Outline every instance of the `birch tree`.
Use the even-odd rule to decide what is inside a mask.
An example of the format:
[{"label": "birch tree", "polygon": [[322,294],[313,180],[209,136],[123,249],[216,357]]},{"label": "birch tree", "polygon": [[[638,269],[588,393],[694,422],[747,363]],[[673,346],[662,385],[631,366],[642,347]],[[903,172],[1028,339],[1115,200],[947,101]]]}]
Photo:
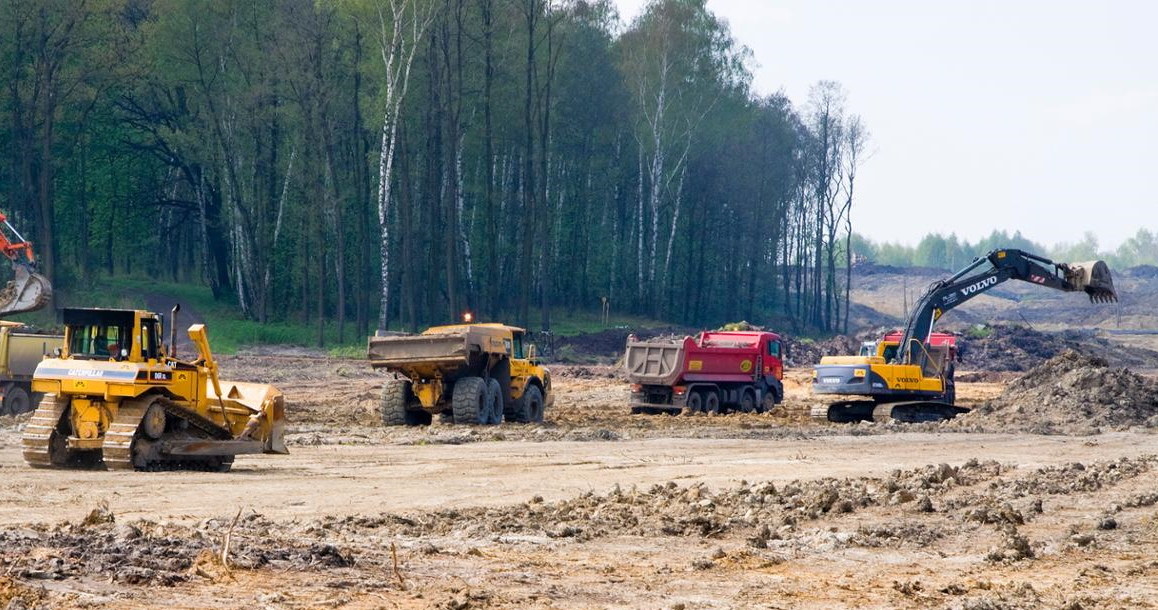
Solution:
[{"label": "birch tree", "polygon": [[377,211],[380,234],[381,280],[381,296],[378,328],[385,330],[388,326],[390,307],[390,247],[392,243],[390,230],[391,194],[394,161],[398,146],[398,126],[401,119],[401,108],[408,91],[413,60],[435,15],[436,3],[423,0],[374,0],[371,8],[376,12],[381,62],[382,106],[381,140],[378,155]]},{"label": "birch tree", "polygon": [[[727,89],[744,85],[749,78],[743,66],[744,50],[735,48],[726,25],[706,9],[705,0],[654,0],[621,39],[622,55],[621,62],[637,114],[635,135],[640,154],[641,176],[641,194],[639,228],[648,227],[637,236],[641,266],[646,241],[646,269],[637,270],[639,279],[651,287],[650,295],[670,278],[671,253],[681,216],[683,185],[689,155],[699,125]],[[658,248],[662,240],[668,242],[657,282]],[[657,305],[653,299],[650,304],[654,311]],[[661,237],[661,227],[667,234]]]}]

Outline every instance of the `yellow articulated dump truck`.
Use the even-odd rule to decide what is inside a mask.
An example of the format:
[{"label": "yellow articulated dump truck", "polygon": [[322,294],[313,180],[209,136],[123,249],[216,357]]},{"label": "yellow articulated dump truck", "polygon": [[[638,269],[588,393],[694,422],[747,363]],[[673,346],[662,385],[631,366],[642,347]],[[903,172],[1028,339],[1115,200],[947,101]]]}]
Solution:
[{"label": "yellow articulated dump truck", "polygon": [[453,417],[453,423],[495,425],[506,419],[519,422],[541,422],[546,408],[554,402],[549,371],[538,363],[534,346],[524,343],[525,330],[516,327],[489,323],[432,327],[419,335],[370,337],[368,351],[371,364],[375,368],[384,369],[402,377],[388,380],[384,385],[381,404],[382,421],[386,425],[429,425],[435,413]]},{"label": "yellow articulated dump truck", "polygon": [[[188,470],[229,471],[236,454],[287,453],[283,438],[285,401],[279,390],[264,384],[221,381],[203,324],[192,324],[187,333],[199,352],[194,361],[178,360],[174,349],[163,349],[163,316],[145,311],[109,309],[64,309],[64,346],[40,363],[33,376],[33,390],[45,394],[22,436],[24,460],[34,467],[103,466],[113,469],[142,470]],[[169,346],[175,345],[175,332],[171,329]],[[174,325],[178,308],[173,308]]]}]

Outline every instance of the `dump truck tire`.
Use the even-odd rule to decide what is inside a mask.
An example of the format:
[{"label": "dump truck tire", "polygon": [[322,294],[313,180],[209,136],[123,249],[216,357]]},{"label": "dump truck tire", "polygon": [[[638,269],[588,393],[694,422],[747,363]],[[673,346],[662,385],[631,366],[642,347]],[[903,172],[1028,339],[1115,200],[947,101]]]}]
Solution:
[{"label": "dump truck tire", "polygon": [[485,424],[489,424],[496,425],[502,422],[504,414],[504,403],[501,383],[494,377],[487,379],[488,405],[488,414]]},{"label": "dump truck tire", "polygon": [[719,396],[715,391],[710,391],[706,393],[704,401],[704,412],[711,414],[718,414],[720,411],[720,401]]},{"label": "dump truck tire", "polygon": [[751,413],[760,411],[758,405],[754,391],[750,389],[744,389],[739,404],[739,410],[744,413]]},{"label": "dump truck tire", "polygon": [[775,413],[779,399],[775,389],[770,388],[764,395],[760,405],[759,413]]},{"label": "dump truck tire", "polygon": [[32,410],[31,401],[27,392],[21,386],[13,385],[5,392],[3,399],[3,403],[0,407],[0,415],[18,415]]},{"label": "dump truck tire", "polygon": [[489,405],[489,394],[486,381],[479,377],[465,377],[456,382],[453,389],[452,406],[455,424],[477,424],[484,423],[481,419]]},{"label": "dump truck tire", "polygon": [[697,391],[693,391],[688,396],[686,402],[686,410],[687,414],[694,414],[703,410],[703,395]]},{"label": "dump truck tire", "polygon": [[528,385],[523,394],[516,402],[515,407],[515,420],[524,423],[531,423],[542,422],[544,415],[544,403],[542,393],[538,386],[532,385]]},{"label": "dump truck tire", "polygon": [[384,385],[381,399],[380,412],[383,424],[387,426],[399,426],[404,425],[408,426],[429,425],[432,419],[430,414],[425,411],[411,411],[406,409],[411,395],[411,382],[404,380],[388,380]]}]

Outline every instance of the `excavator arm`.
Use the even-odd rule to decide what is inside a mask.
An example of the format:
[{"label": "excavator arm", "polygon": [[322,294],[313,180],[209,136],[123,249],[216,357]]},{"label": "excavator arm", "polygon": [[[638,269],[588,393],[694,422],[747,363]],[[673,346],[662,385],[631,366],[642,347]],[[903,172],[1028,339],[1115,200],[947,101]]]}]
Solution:
[{"label": "excavator arm", "polygon": [[1043,257],[1015,249],[998,249],[976,259],[972,263],[949,278],[935,282],[919,300],[909,318],[897,354],[895,363],[910,364],[918,362],[935,322],[944,313],[1008,280],[1020,280],[1067,292],[1085,291],[1092,302],[1115,302],[1117,298],[1108,266],[1102,261],[1079,263],[1056,263]]},{"label": "excavator arm", "polygon": [[52,286],[48,279],[38,272],[35,256],[32,247],[8,221],[6,215],[0,212],[0,222],[16,239],[10,239],[5,231],[0,231],[0,251],[11,263],[15,275],[0,291],[0,315],[26,312],[41,309],[50,301],[52,294]]}]

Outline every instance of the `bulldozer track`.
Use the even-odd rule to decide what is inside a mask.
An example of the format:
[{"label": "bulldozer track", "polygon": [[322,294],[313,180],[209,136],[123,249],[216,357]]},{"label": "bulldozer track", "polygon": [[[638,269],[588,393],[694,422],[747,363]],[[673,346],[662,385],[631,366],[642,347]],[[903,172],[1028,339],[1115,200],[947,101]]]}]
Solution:
[{"label": "bulldozer track", "polygon": [[68,405],[67,401],[61,400],[54,394],[46,394],[25,428],[22,438],[22,447],[24,460],[31,466],[45,468],[56,466],[52,461],[51,449],[52,436],[64,412]]},{"label": "bulldozer track", "polygon": [[136,399],[122,401],[118,407],[117,414],[104,436],[102,448],[104,462],[109,469],[130,470],[135,468],[133,457],[133,442],[140,422],[152,400],[145,400]]},{"label": "bulldozer track", "polygon": [[105,434],[103,446],[104,462],[109,469],[123,470],[168,471],[196,470],[203,471],[227,471],[235,458],[231,455],[196,457],[182,457],[163,455],[154,447],[165,440],[153,441],[138,437],[137,430],[150,405],[159,401],[168,415],[183,420],[212,440],[230,440],[231,434],[208,419],[183,409],[165,398],[150,397],[122,401],[116,417]]}]

